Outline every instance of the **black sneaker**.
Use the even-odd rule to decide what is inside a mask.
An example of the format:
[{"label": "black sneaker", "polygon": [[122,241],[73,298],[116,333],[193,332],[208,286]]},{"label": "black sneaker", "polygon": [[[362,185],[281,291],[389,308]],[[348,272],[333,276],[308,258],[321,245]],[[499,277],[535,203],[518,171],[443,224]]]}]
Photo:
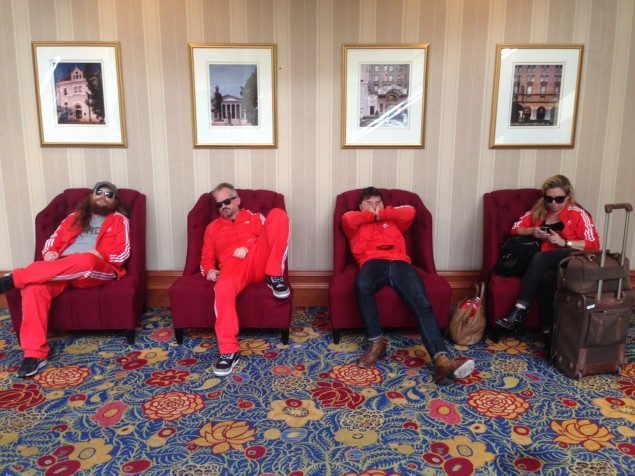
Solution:
[{"label": "black sneaker", "polygon": [[240,356],[239,352],[228,354],[221,354],[215,364],[213,371],[214,374],[218,376],[224,376],[229,374],[237,363],[238,363]]},{"label": "black sneaker", "polygon": [[41,360],[33,357],[25,357],[21,365],[16,373],[17,377],[23,378],[32,376],[38,373],[41,369],[45,367],[47,363],[46,359]]},{"label": "black sneaker", "polygon": [[267,276],[267,284],[272,291],[274,296],[279,299],[287,298],[290,294],[290,290],[283,277],[281,276]]},{"label": "black sneaker", "polygon": [[7,274],[1,277],[0,280],[0,294],[4,294],[9,291],[15,288],[15,287],[12,275],[8,272]]}]

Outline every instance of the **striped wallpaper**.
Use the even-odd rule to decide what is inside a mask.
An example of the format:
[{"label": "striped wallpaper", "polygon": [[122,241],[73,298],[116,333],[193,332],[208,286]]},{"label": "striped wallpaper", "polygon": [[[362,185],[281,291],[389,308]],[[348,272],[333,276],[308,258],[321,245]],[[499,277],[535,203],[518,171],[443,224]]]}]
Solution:
[{"label": "striped wallpaper", "polygon": [[[635,99],[632,86],[635,82],[634,0],[9,0],[0,0],[0,201],[0,270],[25,265],[33,259],[34,216],[55,194],[67,187],[90,186],[104,178],[120,186],[138,189],[148,196],[148,265],[151,270],[180,270],[184,263],[186,244],[186,215],[200,194],[227,180],[242,188],[268,188],[284,193],[292,224],[290,263],[291,270],[331,270],[331,223],[335,194],[368,185],[417,191],[434,215],[436,264],[440,270],[477,270],[481,264],[482,194],[495,189],[539,186],[546,177],[561,172],[573,179],[579,200],[595,217],[599,230],[603,231],[602,203],[635,201]],[[128,148],[72,148],[40,146],[31,49],[31,41],[120,41]],[[571,149],[488,149],[496,43],[581,43],[585,45],[575,147]],[[188,43],[275,43],[277,47],[278,148],[274,149],[193,149]],[[430,43],[425,149],[340,149],[342,44]],[[613,220],[617,243],[622,218]],[[631,237],[628,256],[635,260],[635,248]]]}]

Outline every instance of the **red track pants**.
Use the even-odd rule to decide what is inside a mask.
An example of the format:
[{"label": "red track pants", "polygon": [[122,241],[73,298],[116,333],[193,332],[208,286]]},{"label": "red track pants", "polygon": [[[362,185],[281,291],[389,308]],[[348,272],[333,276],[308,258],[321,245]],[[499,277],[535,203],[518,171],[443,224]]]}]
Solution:
[{"label": "red track pants", "polygon": [[46,359],[50,349],[47,343],[47,336],[49,312],[52,300],[59,295],[69,286],[80,288],[87,288],[102,285],[117,278],[114,268],[102,259],[91,253],[79,253],[51,261],[37,261],[24,268],[13,270],[12,275],[16,288],[22,289],[22,321],[20,331],[20,341],[25,357],[34,357],[40,359]]},{"label": "red track pants", "polygon": [[252,283],[264,282],[266,275],[275,276],[282,276],[284,271],[284,265],[288,250],[289,226],[289,220],[287,215],[282,209],[272,209],[268,214],[265,221],[263,232],[244,259],[232,258],[222,264],[220,273],[215,286],[215,301],[214,305],[216,317],[215,328],[220,353],[226,354],[238,352],[240,348],[237,338],[239,331],[239,326],[236,308],[236,298],[240,292]]}]

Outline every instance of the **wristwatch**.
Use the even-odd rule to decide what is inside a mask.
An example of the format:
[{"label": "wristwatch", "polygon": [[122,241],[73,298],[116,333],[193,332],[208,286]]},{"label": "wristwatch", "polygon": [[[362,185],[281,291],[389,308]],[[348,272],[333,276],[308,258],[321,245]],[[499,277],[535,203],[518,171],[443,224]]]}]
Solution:
[{"label": "wristwatch", "polygon": [[573,244],[572,241],[566,240],[565,243],[565,248],[572,248]]}]

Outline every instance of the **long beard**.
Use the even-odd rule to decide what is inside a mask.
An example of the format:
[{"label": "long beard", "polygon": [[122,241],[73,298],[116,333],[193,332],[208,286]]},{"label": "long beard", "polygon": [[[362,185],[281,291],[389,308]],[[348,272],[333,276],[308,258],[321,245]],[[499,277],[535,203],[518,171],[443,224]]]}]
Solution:
[{"label": "long beard", "polygon": [[114,200],[104,205],[99,205],[98,203],[94,202],[91,203],[91,213],[97,215],[106,216],[112,212],[115,208],[116,204]]}]

